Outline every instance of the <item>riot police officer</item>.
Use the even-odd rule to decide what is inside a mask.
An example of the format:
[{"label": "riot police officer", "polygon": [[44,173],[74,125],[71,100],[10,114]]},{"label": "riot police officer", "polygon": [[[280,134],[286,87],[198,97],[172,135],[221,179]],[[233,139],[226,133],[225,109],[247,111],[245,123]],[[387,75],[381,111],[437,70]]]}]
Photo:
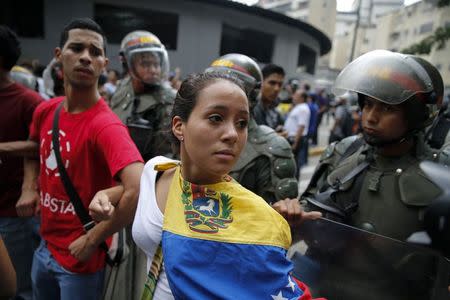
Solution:
[{"label": "riot police officer", "polygon": [[36,91],[37,89],[37,80],[35,76],[28,70],[22,67],[18,66],[15,66],[11,69],[10,74],[11,78],[16,82],[32,90]]},{"label": "riot police officer", "polygon": [[129,75],[122,80],[111,100],[112,109],[129,128],[132,137],[144,159],[147,160],[157,155],[171,155],[172,151],[169,140],[165,137],[165,130],[169,126],[171,110],[175,93],[167,81],[169,66],[168,55],[164,46],[156,36],[150,32],[138,30],[127,34],[122,41],[120,54],[124,67]]},{"label": "riot police officer", "polygon": [[[252,117],[249,122],[247,143],[237,163],[230,174],[234,178],[245,187],[264,198],[270,205],[286,198],[296,198],[298,195],[298,184],[295,178],[296,167],[291,148],[286,139],[278,135],[274,130],[267,126],[263,125],[257,125]],[[215,60],[206,71],[221,71],[233,73],[244,82],[247,93],[249,98],[250,110],[255,106],[257,97],[262,79],[262,73],[257,63],[247,56],[240,54],[227,54]]]},{"label": "riot police officer", "polygon": [[344,139],[340,142],[331,144],[324,152],[308,187],[302,197],[302,202],[308,210],[320,210],[328,217],[368,231],[404,241],[414,233],[424,230],[424,213],[442,191],[438,186],[429,179],[419,167],[420,162],[424,160],[434,160],[447,165],[450,161],[449,149],[432,150],[424,141],[424,130],[435,118],[443,99],[442,79],[439,73],[432,65],[420,58],[382,50],[375,50],[361,56],[344,68],[337,78],[335,84],[336,92],[350,91],[358,93],[358,102],[362,112],[363,137],[353,136]]}]

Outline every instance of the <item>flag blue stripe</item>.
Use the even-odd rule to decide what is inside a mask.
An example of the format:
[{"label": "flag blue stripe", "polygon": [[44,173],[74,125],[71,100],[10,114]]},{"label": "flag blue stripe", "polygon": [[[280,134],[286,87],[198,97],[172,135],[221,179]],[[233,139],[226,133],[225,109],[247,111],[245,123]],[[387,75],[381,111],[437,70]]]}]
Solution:
[{"label": "flag blue stripe", "polygon": [[227,243],[190,238],[164,231],[162,239],[164,263],[166,272],[173,295],[177,299],[273,299],[270,295],[277,295],[281,290],[284,298],[295,299],[304,293],[296,286],[289,286],[289,275],[293,268],[293,264],[286,258],[286,251],[280,247],[248,244]]}]

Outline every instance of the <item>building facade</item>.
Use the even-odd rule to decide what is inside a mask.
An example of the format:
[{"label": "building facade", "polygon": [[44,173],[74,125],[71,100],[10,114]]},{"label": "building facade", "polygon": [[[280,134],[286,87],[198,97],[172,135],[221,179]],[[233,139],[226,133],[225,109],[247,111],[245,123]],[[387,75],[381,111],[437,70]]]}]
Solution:
[{"label": "building facade", "polygon": [[118,58],[120,43],[125,34],[133,30],[142,29],[155,33],[162,41],[168,50],[172,68],[180,67],[183,75],[204,70],[218,56],[232,52],[242,53],[254,58],[262,64],[271,62],[283,66],[288,74],[295,74],[298,69],[307,69],[314,74],[319,56],[329,53],[332,41],[320,30],[309,24],[278,13],[225,0],[180,0],[162,1],[130,0],[125,2],[120,0],[86,0],[70,1],[44,0],[25,1],[17,0],[4,0],[0,21],[16,30],[21,40],[23,51],[22,59],[38,59],[42,64],[47,64],[53,56],[53,49],[58,45],[60,32],[70,19],[78,17],[89,17],[95,19],[103,28],[108,39],[107,55],[110,59],[110,67],[120,70],[121,66]]},{"label": "building facade", "polygon": [[310,24],[316,27],[325,33],[330,38],[334,37],[336,14],[336,0],[259,0],[258,5],[266,9],[268,9],[287,15],[295,19],[301,20]]}]

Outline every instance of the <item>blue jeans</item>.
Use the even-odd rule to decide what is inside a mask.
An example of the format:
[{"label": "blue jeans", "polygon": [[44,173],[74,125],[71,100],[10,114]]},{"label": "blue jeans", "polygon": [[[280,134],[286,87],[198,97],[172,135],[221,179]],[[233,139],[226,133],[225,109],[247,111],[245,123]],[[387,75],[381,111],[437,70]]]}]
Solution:
[{"label": "blue jeans", "polygon": [[45,241],[42,241],[39,247],[35,252],[33,260],[32,272],[33,294],[34,300],[46,300],[50,299],[55,300],[77,300],[81,299],[86,300],[96,300],[101,298],[103,290],[104,269],[92,274],[80,274],[71,272],[60,266],[50,253],[46,245]]},{"label": "blue jeans", "polygon": [[25,218],[18,218],[0,217],[0,235],[1,235],[9,254],[16,272],[17,284],[17,291],[16,296],[12,299],[21,299],[28,300],[32,299],[31,269],[34,250],[36,249],[39,244],[40,239],[39,234],[39,219],[35,217]]},{"label": "blue jeans", "polygon": [[296,152],[294,156],[295,156],[296,161],[297,165],[297,171],[296,176],[299,180],[300,178],[300,174],[301,168],[307,164],[309,144],[306,136],[303,136],[300,142]]}]

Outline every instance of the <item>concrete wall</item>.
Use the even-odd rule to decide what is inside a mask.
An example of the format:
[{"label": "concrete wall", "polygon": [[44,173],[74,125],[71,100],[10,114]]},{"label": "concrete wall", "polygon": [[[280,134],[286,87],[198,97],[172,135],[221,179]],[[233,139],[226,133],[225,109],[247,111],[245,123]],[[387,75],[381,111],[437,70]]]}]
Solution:
[{"label": "concrete wall", "polygon": [[[145,8],[179,14],[177,50],[169,51],[171,68],[179,66],[184,74],[201,71],[219,56],[222,27],[223,22],[234,26],[247,27],[275,35],[275,41],[272,62],[283,66],[286,70],[288,75],[294,75],[297,67],[299,44],[303,43],[316,52],[319,58],[320,46],[316,38],[295,27],[290,26],[252,14],[241,12],[234,9],[184,0],[173,0],[169,1],[157,0],[153,1],[135,0],[130,0],[126,2],[119,0],[79,0],[70,2],[53,0],[45,0],[44,17],[45,39],[22,38],[23,52],[22,59],[30,59],[37,58],[44,64],[49,62],[53,56],[53,49],[58,44],[60,32],[64,26],[70,19],[78,17],[93,17],[95,3],[100,3],[116,5],[122,7],[132,7]],[[119,44],[108,44],[107,54],[110,59],[110,66],[120,70],[120,63],[118,59]]]}]

